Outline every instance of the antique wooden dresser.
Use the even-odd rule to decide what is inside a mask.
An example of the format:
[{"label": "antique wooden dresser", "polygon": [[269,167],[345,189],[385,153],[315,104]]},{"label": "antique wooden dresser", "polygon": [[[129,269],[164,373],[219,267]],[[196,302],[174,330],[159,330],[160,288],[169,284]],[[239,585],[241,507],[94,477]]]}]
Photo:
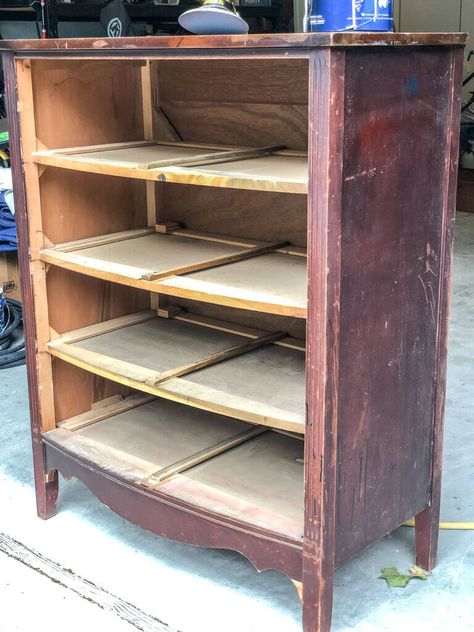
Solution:
[{"label": "antique wooden dresser", "polygon": [[56,511],[58,472],[81,480],[115,512],[155,534],[200,546],[226,548],[241,552],[259,569],[278,569],[294,580],[302,597],[304,632],[330,630],[333,569],[416,515],[417,563],[428,569],[435,565],[439,512],[448,312],[458,145],[459,101],[465,37],[458,34],[341,34],[169,37],[1,42],[8,93],[26,330],[35,476],[39,517],[48,519]]}]

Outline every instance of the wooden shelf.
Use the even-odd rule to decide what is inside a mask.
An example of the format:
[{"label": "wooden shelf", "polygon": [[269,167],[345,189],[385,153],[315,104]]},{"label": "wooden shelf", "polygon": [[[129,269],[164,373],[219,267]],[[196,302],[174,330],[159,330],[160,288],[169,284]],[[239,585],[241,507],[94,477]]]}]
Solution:
[{"label": "wooden shelf", "polygon": [[176,229],[170,234],[156,233],[149,227],[60,245],[42,250],[39,257],[45,262],[102,279],[164,294],[246,309],[302,318],[306,318],[307,294],[307,282],[306,259],[304,251],[288,246],[228,238],[219,236]]},{"label": "wooden shelf", "polygon": [[246,421],[302,434],[305,428],[305,355],[303,342],[283,336],[273,342],[266,332],[245,328],[215,320],[184,313],[168,318],[157,317],[155,312],[149,310],[108,321],[66,334],[48,344],[48,349],[52,355],[93,373],[147,393]]},{"label": "wooden shelf", "polygon": [[157,181],[206,186],[306,194],[308,187],[308,161],[306,153],[286,150],[281,147],[234,147],[159,141],[138,141],[34,152],[33,158],[38,164],[87,172]]},{"label": "wooden shelf", "polygon": [[44,441],[105,472],[110,476],[147,489],[162,496],[195,505],[197,511],[207,511],[301,541],[303,530],[303,443],[299,440],[270,431],[170,402],[154,399],[147,401],[141,396],[133,396],[123,401],[94,410],[62,423],[61,427],[44,434]]}]

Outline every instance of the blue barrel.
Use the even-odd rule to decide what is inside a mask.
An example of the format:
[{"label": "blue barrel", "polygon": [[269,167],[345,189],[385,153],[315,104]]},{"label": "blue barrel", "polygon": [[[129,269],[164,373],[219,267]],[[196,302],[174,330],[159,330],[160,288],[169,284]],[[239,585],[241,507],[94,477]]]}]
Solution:
[{"label": "blue barrel", "polygon": [[307,10],[305,31],[310,32],[333,31],[393,31],[393,0],[307,0]]}]

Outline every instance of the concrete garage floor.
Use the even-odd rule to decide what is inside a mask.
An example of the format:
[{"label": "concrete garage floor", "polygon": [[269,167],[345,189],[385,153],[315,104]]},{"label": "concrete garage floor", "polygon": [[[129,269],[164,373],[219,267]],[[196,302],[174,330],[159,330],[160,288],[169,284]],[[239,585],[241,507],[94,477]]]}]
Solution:
[{"label": "concrete garage floor", "polygon": [[[296,632],[301,630],[299,601],[291,582],[278,572],[256,573],[250,563],[234,552],[199,549],[155,537],[124,521],[105,507],[78,481],[62,482],[58,515],[45,523],[35,517],[25,371],[22,367],[0,372],[0,400],[2,407],[0,430],[0,632],[109,630],[115,632],[151,631],[212,632]],[[427,582],[413,580],[406,589],[391,589],[377,578],[383,566],[396,566],[405,572],[414,561],[414,530],[403,527],[336,571],[333,631],[370,632],[408,630],[443,632],[474,631],[474,532],[441,532],[439,565]],[[474,214],[460,213],[457,220],[454,293],[451,324],[442,519],[474,521],[474,246]]]}]

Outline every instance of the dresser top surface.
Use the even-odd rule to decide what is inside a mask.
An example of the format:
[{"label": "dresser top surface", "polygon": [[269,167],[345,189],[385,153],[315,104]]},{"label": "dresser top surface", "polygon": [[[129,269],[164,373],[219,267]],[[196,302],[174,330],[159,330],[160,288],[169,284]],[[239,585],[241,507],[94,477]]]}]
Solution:
[{"label": "dresser top surface", "polygon": [[176,49],[205,51],[211,49],[229,50],[270,49],[281,49],[304,50],[321,47],[386,46],[401,46],[464,45],[467,40],[466,33],[403,33],[381,32],[328,32],[324,33],[290,33],[245,35],[173,36],[160,36],[113,38],[78,38],[35,40],[0,40],[0,51],[12,51],[25,56],[49,55],[59,56],[99,52],[123,55],[176,50]]}]

